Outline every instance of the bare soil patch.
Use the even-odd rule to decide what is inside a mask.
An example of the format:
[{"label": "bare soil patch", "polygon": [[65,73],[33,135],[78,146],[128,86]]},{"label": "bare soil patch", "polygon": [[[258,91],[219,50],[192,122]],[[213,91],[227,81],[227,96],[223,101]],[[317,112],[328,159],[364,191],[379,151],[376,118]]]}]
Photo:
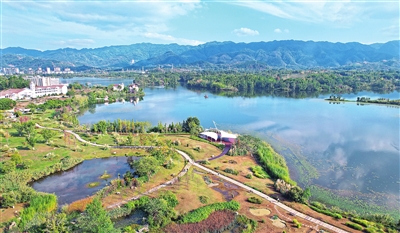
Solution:
[{"label": "bare soil patch", "polygon": [[266,216],[270,215],[271,211],[267,209],[256,209],[250,208],[249,210],[251,214],[255,215],[256,216]]}]

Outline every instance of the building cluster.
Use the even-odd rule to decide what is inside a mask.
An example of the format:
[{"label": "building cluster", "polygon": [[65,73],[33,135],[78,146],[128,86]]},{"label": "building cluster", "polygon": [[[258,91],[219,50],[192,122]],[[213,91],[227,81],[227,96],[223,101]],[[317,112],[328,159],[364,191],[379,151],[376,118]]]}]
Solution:
[{"label": "building cluster", "polygon": [[29,88],[13,89],[4,90],[0,92],[0,98],[9,98],[14,100],[35,98],[43,96],[55,95],[59,95],[63,94],[64,96],[68,91],[68,87],[67,89],[68,84],[60,84],[59,78],[54,78],[46,77],[37,76],[33,77],[28,77],[28,80],[30,80],[30,84]]},{"label": "building cluster", "polygon": [[26,70],[21,70],[17,67],[11,67],[7,68],[3,68],[0,73],[0,75],[6,75],[25,74],[32,74],[30,75],[39,74],[70,74],[75,73],[69,69],[71,68],[66,68],[62,69],[59,67],[54,67],[52,71],[52,69],[48,67],[45,69],[43,69],[40,67],[35,70],[31,68],[29,68]]}]

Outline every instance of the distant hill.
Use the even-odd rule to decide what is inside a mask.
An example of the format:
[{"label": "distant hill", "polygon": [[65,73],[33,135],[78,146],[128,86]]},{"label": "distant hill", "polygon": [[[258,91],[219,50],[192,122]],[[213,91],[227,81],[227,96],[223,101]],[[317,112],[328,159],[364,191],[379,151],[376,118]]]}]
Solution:
[{"label": "distant hill", "polygon": [[121,46],[113,46],[91,49],[63,49],[43,51],[13,47],[1,49],[3,67],[11,65],[23,68],[52,67],[56,66],[73,68],[81,66],[103,68],[125,68],[156,67],[160,65],[166,65],[183,66],[187,65],[206,66],[231,66],[242,67],[246,64],[257,64],[264,67],[287,68],[312,68],[317,67],[328,68],[353,65],[361,63],[380,63],[387,62],[395,67],[399,65],[399,47],[400,41],[392,41],[385,43],[366,45],[354,42],[348,43],[340,43],[305,41],[286,40],[280,41],[244,43],[224,42],[211,42],[196,46],[192,46],[173,44],[168,45],[144,43]]}]

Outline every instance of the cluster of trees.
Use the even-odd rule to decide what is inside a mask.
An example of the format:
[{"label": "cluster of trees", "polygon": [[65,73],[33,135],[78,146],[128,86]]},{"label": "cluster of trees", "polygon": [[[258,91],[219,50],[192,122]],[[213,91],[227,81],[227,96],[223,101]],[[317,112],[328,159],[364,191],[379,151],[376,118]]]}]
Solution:
[{"label": "cluster of trees", "polygon": [[190,87],[203,88],[217,91],[227,89],[236,89],[240,91],[245,90],[276,90],[290,92],[297,91],[321,92],[319,91],[342,92],[368,90],[393,90],[400,87],[400,75],[398,71],[389,72],[369,71],[362,72],[358,71],[329,71],[325,72],[318,72],[310,73],[300,77],[282,76],[278,75],[274,76],[268,73],[253,74],[243,73],[229,73],[221,72],[209,74],[194,74],[181,77],[180,81]]},{"label": "cluster of trees", "polygon": [[178,154],[174,149],[164,146],[165,147],[154,148],[150,150],[150,156],[146,156],[138,160],[133,161],[129,164],[135,169],[135,173],[141,177],[146,176],[147,181],[151,176],[155,175],[162,165],[169,169],[173,167],[173,160],[178,158]]},{"label": "cluster of trees", "polygon": [[96,123],[91,126],[91,132],[106,134],[110,132],[127,133],[145,133],[150,126],[151,126],[151,122],[138,122],[140,121],[135,122],[134,120],[124,120],[119,119],[112,121],[114,122],[102,120],[97,123]]},{"label": "cluster of trees", "polygon": [[170,132],[177,133],[188,133],[196,135],[202,131],[202,127],[200,125],[200,120],[196,117],[189,117],[182,122],[166,124],[163,125],[160,121],[157,126],[150,128],[152,123],[148,122],[142,122],[131,120],[123,120],[119,119],[112,121],[114,122],[102,120],[96,123],[91,126],[91,131],[96,133],[100,133],[104,134],[112,132],[125,133],[138,133],[153,132],[166,133]]},{"label": "cluster of trees", "polygon": [[[32,147],[33,150],[35,145],[38,142],[39,138],[37,132],[35,128],[35,124],[33,121],[26,119],[26,121],[15,122],[12,127],[16,129],[19,136],[25,136],[25,139],[28,145]],[[22,118],[19,119],[22,120]]]},{"label": "cluster of trees", "polygon": [[16,76],[15,75],[8,77],[4,76],[0,76],[0,90],[13,89],[24,88],[29,87],[29,80],[26,80],[21,77],[23,76]]},{"label": "cluster of trees", "polygon": [[182,122],[174,123],[173,122],[167,125],[165,122],[164,126],[160,121],[158,125],[148,130],[151,132],[167,133],[171,132],[176,133],[189,133],[193,135],[196,135],[200,133],[203,129],[200,124],[200,120],[196,117],[188,117],[187,119]]},{"label": "cluster of trees", "polygon": [[357,102],[368,103],[386,104],[396,105],[400,105],[400,99],[394,99],[390,100],[388,97],[388,99],[384,98],[380,98],[373,100],[372,100],[368,97],[357,97]]},{"label": "cluster of trees", "polygon": [[1,100],[0,98],[0,110],[8,110],[14,108],[16,105],[16,101],[6,98],[2,98]]}]

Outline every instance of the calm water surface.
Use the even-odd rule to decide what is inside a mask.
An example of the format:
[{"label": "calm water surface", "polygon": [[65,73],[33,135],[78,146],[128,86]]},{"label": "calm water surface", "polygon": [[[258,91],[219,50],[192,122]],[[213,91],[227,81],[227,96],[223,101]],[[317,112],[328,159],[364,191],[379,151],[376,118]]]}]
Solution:
[{"label": "calm water surface", "polygon": [[[205,128],[212,127],[214,120],[220,128],[240,133],[251,133],[263,138],[269,142],[281,153],[286,156],[290,153],[302,156],[318,170],[319,177],[311,180],[302,180],[295,160],[288,160],[292,175],[301,185],[316,184],[332,189],[341,190],[351,190],[365,193],[376,192],[399,195],[400,176],[399,171],[399,122],[400,118],[399,109],[381,105],[369,105],[359,106],[355,103],[331,104],[323,99],[330,95],[321,95],[316,98],[310,98],[298,99],[268,96],[251,98],[218,96],[207,92],[196,92],[181,87],[175,89],[145,88],[145,99],[135,106],[129,103],[117,103],[106,105],[98,105],[94,111],[84,113],[79,119],[81,124],[91,124],[100,120],[131,119],[138,121],[149,121],[155,126],[159,121],[166,122],[180,122],[190,116],[197,116]],[[354,100],[359,96],[374,98],[381,97],[395,99],[399,99],[399,92],[394,92],[387,94],[380,94],[369,92],[361,92],[357,94],[346,94],[342,97]],[[121,80],[99,79],[104,86],[114,83],[121,83]],[[84,83],[89,81],[83,78],[73,80]],[[90,83],[95,84],[96,79],[90,79]],[[210,98],[204,99],[205,93]],[[123,82],[129,83],[130,79]]]},{"label": "calm water surface", "polygon": [[[68,204],[91,195],[106,186],[109,181],[118,177],[118,173],[122,176],[127,171],[133,171],[130,167],[127,161],[128,157],[111,157],[109,158],[102,158],[82,161],[82,163],[67,171],[54,174],[33,183],[32,186],[35,190],[50,193],[55,193],[58,198],[58,205]],[[99,178],[106,170],[108,174],[112,174],[110,180],[103,180]],[[99,186],[92,188],[88,188],[87,185],[93,182],[100,182]],[[134,157],[133,159],[138,159]]]}]

